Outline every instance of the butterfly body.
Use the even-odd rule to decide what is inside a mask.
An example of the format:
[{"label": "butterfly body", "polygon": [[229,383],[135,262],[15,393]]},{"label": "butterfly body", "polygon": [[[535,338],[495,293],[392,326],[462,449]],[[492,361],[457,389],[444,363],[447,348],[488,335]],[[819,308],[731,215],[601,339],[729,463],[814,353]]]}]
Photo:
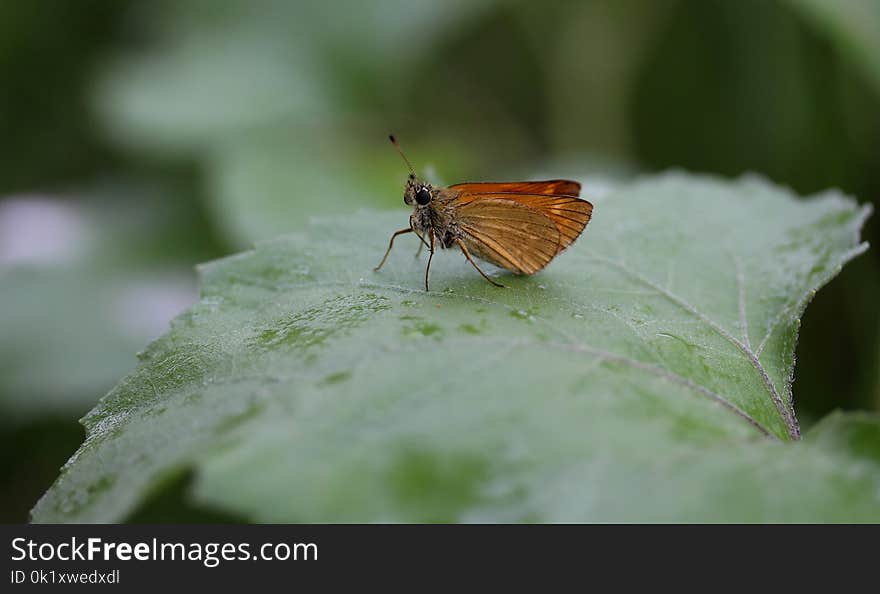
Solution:
[{"label": "butterfly body", "polygon": [[392,237],[385,255],[376,270],[383,265],[397,235],[415,232],[430,252],[425,277],[425,289],[429,288],[429,271],[435,248],[458,248],[479,273],[493,285],[503,286],[483,272],[474,260],[474,256],[517,274],[533,274],[541,270],[579,236],[591,218],[593,204],[579,198],[580,184],[569,180],[555,180],[524,182],[482,182],[457,184],[447,187],[436,187],[420,180],[411,172],[404,189],[404,203],[413,206],[409,228],[398,231]]},{"label": "butterfly body", "polygon": [[434,188],[428,184],[418,186],[414,189],[406,192],[414,196],[416,191],[420,188],[424,188],[431,196],[430,201],[424,205],[418,204],[413,197],[414,210],[410,220],[412,229],[421,237],[426,238],[433,235],[437,244],[441,248],[446,249],[456,247],[456,241],[464,236],[456,223],[455,210],[450,204],[453,195],[442,188]]}]

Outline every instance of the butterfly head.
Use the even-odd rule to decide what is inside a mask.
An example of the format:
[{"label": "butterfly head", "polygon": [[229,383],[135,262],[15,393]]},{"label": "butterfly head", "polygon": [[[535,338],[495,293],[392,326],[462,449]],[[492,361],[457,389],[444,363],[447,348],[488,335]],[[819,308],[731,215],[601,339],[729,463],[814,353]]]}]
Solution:
[{"label": "butterfly head", "polygon": [[427,206],[431,201],[433,194],[433,190],[432,186],[418,179],[411,164],[401,149],[394,135],[389,135],[389,139],[406,164],[410,171],[405,188],[404,197],[404,202],[408,205],[416,205],[422,207]]},{"label": "butterfly head", "polygon": [[433,189],[431,185],[420,180],[413,174],[410,174],[405,187],[404,198],[404,202],[409,205],[425,206],[429,204],[433,196]]}]

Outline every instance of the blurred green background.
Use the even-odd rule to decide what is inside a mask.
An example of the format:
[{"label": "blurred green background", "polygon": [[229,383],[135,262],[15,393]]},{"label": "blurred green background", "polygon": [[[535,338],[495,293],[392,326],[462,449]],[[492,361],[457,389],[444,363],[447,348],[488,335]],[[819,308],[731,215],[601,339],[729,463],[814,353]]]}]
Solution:
[{"label": "blurred green background", "polygon": [[[12,1],[0,3],[0,505],[0,522],[20,522],[84,437],[77,420],[136,362],[136,354],[197,296],[194,264],[247,248],[254,241],[297,230],[313,215],[352,213],[362,208],[400,208],[405,168],[384,137],[393,129],[417,168],[438,182],[566,175],[600,186],[618,184],[639,173],[676,168],[735,176],[753,170],[806,195],[835,186],[867,203],[880,196],[880,0],[748,0],[494,1],[490,0],[337,2],[206,0],[135,2],[130,0]],[[807,308],[797,352],[795,399],[802,425],[808,426],[833,409],[880,409],[880,259],[875,248],[854,262]],[[865,238],[879,244],[878,223],[870,220]]]}]

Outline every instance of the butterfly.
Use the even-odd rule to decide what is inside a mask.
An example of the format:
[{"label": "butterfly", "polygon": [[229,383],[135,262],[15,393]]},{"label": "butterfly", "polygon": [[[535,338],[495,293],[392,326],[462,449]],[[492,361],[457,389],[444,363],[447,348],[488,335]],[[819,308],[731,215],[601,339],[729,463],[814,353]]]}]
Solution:
[{"label": "butterfly", "polygon": [[592,216],[593,204],[579,197],[581,187],[578,182],[560,179],[543,181],[461,183],[445,187],[436,187],[419,179],[393,135],[388,137],[410,169],[404,192],[404,202],[414,207],[408,227],[394,232],[381,262],[373,269],[378,272],[386,261],[397,236],[414,232],[420,239],[419,254],[423,246],[430,251],[425,273],[425,290],[429,291],[429,277],[431,262],[436,248],[459,249],[470,264],[490,283],[498,287],[504,286],[486,274],[475,261],[475,257],[517,274],[531,275],[541,270],[580,236]]}]

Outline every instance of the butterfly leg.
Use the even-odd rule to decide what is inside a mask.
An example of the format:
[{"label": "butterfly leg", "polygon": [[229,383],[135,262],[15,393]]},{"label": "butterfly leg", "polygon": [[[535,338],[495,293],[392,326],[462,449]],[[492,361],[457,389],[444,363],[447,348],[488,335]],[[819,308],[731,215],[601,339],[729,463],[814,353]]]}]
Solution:
[{"label": "butterfly leg", "polygon": [[429,272],[431,263],[434,253],[434,235],[433,228],[430,232],[429,256],[426,268],[425,275],[425,288],[426,292],[429,291]]},{"label": "butterfly leg", "polygon": [[418,259],[422,250],[423,247],[427,245],[427,243],[421,234],[420,235],[418,231],[415,231],[416,235],[419,237],[420,241],[419,247],[416,254],[415,253],[415,258]]},{"label": "butterfly leg", "polygon": [[462,252],[466,258],[471,264],[483,277],[486,280],[493,285],[502,288],[506,287],[502,284],[497,282],[484,273],[475,262],[472,258],[465,244],[461,239],[457,239],[456,242],[460,248]]},{"label": "butterfly leg", "polygon": [[378,271],[384,264],[393,246],[394,240],[397,236],[403,234],[413,232],[413,230],[410,226],[410,228],[402,229],[396,232],[392,235],[390,240],[389,245],[381,261],[374,269],[374,271]]}]

